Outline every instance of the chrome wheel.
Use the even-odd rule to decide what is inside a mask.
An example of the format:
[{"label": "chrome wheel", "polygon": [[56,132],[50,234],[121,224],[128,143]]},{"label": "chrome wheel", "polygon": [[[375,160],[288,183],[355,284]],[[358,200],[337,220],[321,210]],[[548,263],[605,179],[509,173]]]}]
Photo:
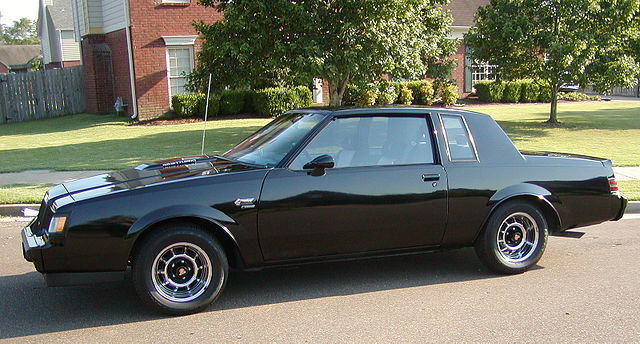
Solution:
[{"label": "chrome wheel", "polygon": [[532,216],[523,212],[516,212],[506,217],[498,229],[496,239],[498,251],[502,258],[511,263],[518,263],[526,260],[533,255],[539,239],[538,232],[539,232],[538,225]]},{"label": "chrome wheel", "polygon": [[211,282],[213,273],[210,259],[206,252],[200,247],[194,244],[186,242],[180,242],[171,245],[165,248],[156,256],[152,265],[151,278],[154,288],[161,296],[170,301],[177,302],[188,302],[194,300],[204,293]]}]

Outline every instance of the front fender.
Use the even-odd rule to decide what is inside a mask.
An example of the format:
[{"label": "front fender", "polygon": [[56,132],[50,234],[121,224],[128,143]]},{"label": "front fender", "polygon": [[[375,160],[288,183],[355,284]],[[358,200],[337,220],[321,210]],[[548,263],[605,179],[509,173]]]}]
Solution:
[{"label": "front fender", "polygon": [[228,225],[237,225],[236,221],[219,210],[214,208],[201,205],[176,205],[163,208],[157,209],[137,219],[129,229],[126,238],[133,238],[154,224],[166,220],[179,217],[196,217],[218,224],[230,237],[234,242],[236,241],[233,235],[228,229]]}]

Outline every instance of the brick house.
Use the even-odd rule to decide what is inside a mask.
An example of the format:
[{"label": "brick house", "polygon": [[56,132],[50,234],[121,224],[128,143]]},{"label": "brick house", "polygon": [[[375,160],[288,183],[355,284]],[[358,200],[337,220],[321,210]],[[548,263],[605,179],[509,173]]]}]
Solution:
[{"label": "brick house", "polygon": [[38,30],[38,38],[40,39],[43,58],[43,63],[46,69],[74,66],[80,64],[80,49],[75,37],[72,16],[71,0],[39,0],[39,8],[37,24]]},{"label": "brick house", "polygon": [[452,78],[457,81],[460,96],[465,96],[472,92],[473,84],[477,81],[492,79],[491,71],[493,66],[482,64],[476,64],[467,56],[469,49],[464,42],[463,36],[473,26],[475,13],[480,6],[485,6],[489,4],[490,0],[452,0],[445,8],[449,9],[453,19],[450,38],[460,40],[457,50],[453,57],[457,61],[457,66],[452,73]]},{"label": "brick house", "polygon": [[[142,120],[157,117],[169,109],[171,95],[184,92],[185,77],[195,66],[195,55],[202,43],[192,25],[193,20],[203,20],[211,23],[222,17],[216,10],[198,5],[196,0],[71,0],[76,37],[80,38],[86,88],[88,111],[100,113],[114,112],[113,106],[117,98],[121,98],[128,113]],[[473,15],[478,6],[487,4],[490,0],[452,0],[448,7],[454,17],[452,38],[461,38],[473,23]],[[472,75],[466,58],[465,45],[461,43],[455,56],[458,66],[453,75],[458,82],[461,94],[470,92]],[[315,98],[328,100],[326,86],[323,90],[314,90]],[[321,87],[318,81],[316,88]]]},{"label": "brick house", "polygon": [[223,16],[214,9],[198,5],[196,0],[72,0],[75,29],[80,40],[86,87],[88,111],[100,113],[113,112],[116,99],[121,97],[128,113],[142,120],[156,117],[169,110],[171,94],[183,93],[186,76],[195,66],[195,55],[201,44],[191,22],[201,19],[211,23]]}]

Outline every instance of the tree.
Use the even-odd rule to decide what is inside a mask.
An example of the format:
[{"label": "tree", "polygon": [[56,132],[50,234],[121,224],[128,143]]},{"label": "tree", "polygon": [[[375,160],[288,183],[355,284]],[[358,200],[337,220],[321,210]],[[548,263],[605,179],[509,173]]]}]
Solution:
[{"label": "tree", "polygon": [[476,25],[465,37],[465,41],[473,50],[472,55],[474,59],[498,65],[499,78],[508,79],[526,77],[537,77],[547,82],[551,90],[552,98],[548,123],[557,124],[557,94],[560,86],[565,83],[577,83],[582,86],[593,85],[599,92],[606,92],[613,86],[630,87],[638,70],[638,60],[632,59],[630,43],[638,33],[631,24],[638,13],[640,0],[491,0],[490,4],[479,9],[475,17]]},{"label": "tree", "polygon": [[341,105],[343,95],[349,82],[367,82],[383,74],[393,77],[416,78],[426,73],[425,59],[436,57],[442,51],[452,18],[441,7],[449,0],[200,0],[201,4],[213,7],[224,12],[224,18],[210,25],[200,21],[194,25],[205,39],[198,57],[198,65],[191,77],[193,84],[200,87],[210,72],[214,77],[216,86],[258,86],[296,83],[310,84],[313,77],[320,77],[328,82],[331,105]]},{"label": "tree", "polygon": [[39,40],[37,37],[37,28],[36,24],[27,18],[21,18],[21,19],[14,21],[12,26],[4,27],[2,31],[2,39],[5,44],[19,45],[28,44],[39,44]]}]

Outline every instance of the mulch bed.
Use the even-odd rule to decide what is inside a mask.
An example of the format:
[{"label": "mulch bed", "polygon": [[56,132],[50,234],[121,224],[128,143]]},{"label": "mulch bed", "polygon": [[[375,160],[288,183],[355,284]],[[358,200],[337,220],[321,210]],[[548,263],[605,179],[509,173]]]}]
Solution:
[{"label": "mulch bed", "polygon": [[[186,118],[180,117],[174,114],[167,114],[155,119],[145,120],[137,122],[132,123],[131,125],[138,126],[153,126],[170,125],[183,124],[203,122],[203,118]],[[229,120],[240,119],[259,119],[264,117],[253,114],[238,114],[240,115],[226,116],[219,116],[211,117],[207,118],[207,121]]]}]

